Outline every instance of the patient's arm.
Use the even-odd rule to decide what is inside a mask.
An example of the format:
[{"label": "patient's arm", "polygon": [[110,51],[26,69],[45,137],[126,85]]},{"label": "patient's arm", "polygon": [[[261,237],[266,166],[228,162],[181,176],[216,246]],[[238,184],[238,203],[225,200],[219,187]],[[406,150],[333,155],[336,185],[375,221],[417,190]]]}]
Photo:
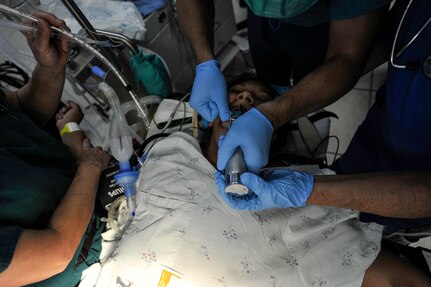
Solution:
[{"label": "patient's arm", "polygon": [[91,148],[88,141],[83,142],[83,151],[78,160],[78,169],[71,185],[51,217],[46,229],[38,230],[24,229],[20,236],[11,262],[5,271],[0,273],[0,286],[21,286],[40,281],[62,272],[67,266],[73,257],[83,236],[93,211],[100,173],[106,166],[110,156],[97,148]]},{"label": "patient's arm", "polygon": [[[78,124],[82,121],[83,115],[79,105],[71,101],[68,101],[67,106],[61,108],[55,117],[56,119],[56,125],[59,131],[60,132],[66,123],[74,122]],[[75,131],[70,133],[64,133],[61,137],[64,144],[69,147],[70,150],[74,159],[78,159],[82,151],[82,141],[86,138],[85,134],[81,131]]]},{"label": "patient's arm", "polygon": [[428,172],[395,172],[393,173],[371,173],[351,175],[321,176],[316,176],[313,190],[306,204],[327,205],[353,209],[389,217],[412,218],[431,217],[431,174]]}]

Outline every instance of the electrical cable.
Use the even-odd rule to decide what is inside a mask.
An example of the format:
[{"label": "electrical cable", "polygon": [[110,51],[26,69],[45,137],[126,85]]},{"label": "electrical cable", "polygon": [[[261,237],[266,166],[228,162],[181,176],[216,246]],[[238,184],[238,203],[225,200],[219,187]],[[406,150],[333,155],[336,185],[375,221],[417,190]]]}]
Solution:
[{"label": "electrical cable", "polygon": [[2,64],[0,64],[0,87],[5,87],[2,83],[2,82],[6,84],[14,87],[18,89],[22,87],[27,83],[29,82],[29,77],[27,73],[22,69],[12,62],[7,61]]},{"label": "electrical cable", "polygon": [[183,107],[184,111],[183,114],[183,118],[181,122],[181,124],[179,128],[179,131],[181,131],[183,126],[185,122],[186,116],[186,105],[184,101],[183,103]]},{"label": "electrical cable", "polygon": [[[339,140],[337,136],[333,135],[331,136],[329,136],[323,139],[315,149],[312,155],[312,159],[316,160],[320,159],[318,157],[322,154],[323,150],[322,152],[320,149],[327,141],[329,145],[329,141],[331,138],[335,138],[337,143],[337,145],[333,161],[331,165],[328,165],[327,158],[326,154],[323,162],[326,167],[329,167],[333,165],[335,161],[338,154],[339,146]],[[327,154],[327,150],[325,153]]]},{"label": "electrical cable", "polygon": [[170,125],[178,109],[181,104],[186,98],[190,96],[190,93],[187,93],[187,94],[183,96],[177,104],[173,111],[172,112],[167,122],[163,128],[160,133],[164,133],[166,130]]},{"label": "electrical cable", "polygon": [[170,133],[157,133],[159,134],[155,134],[146,139],[142,145],[139,148],[136,152],[138,156],[138,157],[142,156],[144,152],[146,147],[148,146],[148,144],[155,140],[159,138],[166,137],[170,135]]},{"label": "electrical cable", "polygon": [[[142,162],[146,160],[145,159],[148,154],[155,144],[159,138],[168,136],[171,133],[165,133],[165,132],[171,124],[176,113],[179,107],[190,94],[191,93],[188,93],[185,95],[180,99],[175,107],[171,113],[168,120],[162,129],[160,133],[155,134],[146,139],[137,152],[138,156],[139,155],[143,154],[140,157]],[[155,122],[154,118],[152,118],[157,127],[159,124]],[[150,144],[149,148],[145,151],[145,148]],[[186,111],[186,109],[183,110]],[[184,116],[183,119],[184,121]]]},{"label": "electrical cable", "polygon": [[[329,137],[331,138],[332,137],[336,139],[336,144],[337,142],[336,147],[337,145],[333,160],[330,166],[333,166],[337,158],[339,150],[340,142],[338,137],[333,135],[334,136]],[[325,160],[327,160],[326,158]]]},{"label": "electrical cable", "polygon": [[385,239],[393,237],[397,235],[403,236],[406,237],[422,236],[423,237],[427,236],[431,236],[431,232],[422,232],[412,233],[398,232],[394,232],[394,233],[387,235],[384,236]]}]

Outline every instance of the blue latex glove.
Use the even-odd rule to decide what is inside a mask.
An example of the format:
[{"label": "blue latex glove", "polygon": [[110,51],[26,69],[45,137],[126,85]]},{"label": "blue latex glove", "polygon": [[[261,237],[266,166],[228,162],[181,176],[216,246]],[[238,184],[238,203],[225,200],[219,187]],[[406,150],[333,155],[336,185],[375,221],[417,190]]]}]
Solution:
[{"label": "blue latex glove", "polygon": [[228,205],[235,209],[244,210],[260,210],[277,207],[280,208],[299,207],[304,206],[312,190],[314,182],[314,176],[310,174],[302,172],[283,169],[284,170],[272,170],[267,173],[266,180],[252,173],[245,173],[241,175],[241,182],[248,187],[250,191],[247,195],[240,197],[225,192],[225,177],[220,171],[215,173],[216,181],[217,189],[220,195]]},{"label": "blue latex glove", "polygon": [[190,102],[190,106],[196,110],[203,118],[210,122],[214,121],[218,115],[222,121],[228,121],[230,118],[230,112],[228,106],[226,85],[225,80],[221,72],[219,63],[215,60],[210,60],[199,64],[196,68],[196,74],[193,85]]},{"label": "blue latex glove", "polygon": [[234,121],[223,140],[219,142],[218,158],[217,165],[218,170],[224,170],[224,168],[238,146],[243,150],[244,158],[248,170],[257,174],[261,168],[267,164],[269,155],[269,151],[273,130],[272,124],[270,122],[261,112],[254,108],[253,108]]}]

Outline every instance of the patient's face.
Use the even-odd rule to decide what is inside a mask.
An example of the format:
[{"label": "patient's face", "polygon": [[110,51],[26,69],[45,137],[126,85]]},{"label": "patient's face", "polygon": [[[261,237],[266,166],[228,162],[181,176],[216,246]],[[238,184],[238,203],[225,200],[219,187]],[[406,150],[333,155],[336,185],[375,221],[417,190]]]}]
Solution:
[{"label": "patient's face", "polygon": [[[231,87],[228,91],[228,100],[229,108],[240,106],[243,113],[268,101],[272,100],[271,91],[264,85],[258,82],[248,80],[237,84]],[[218,144],[220,136],[226,134],[227,130],[227,123],[222,123],[218,117],[213,123],[213,131],[210,144],[208,148],[207,155],[208,160],[216,167],[217,158]]]},{"label": "patient's face", "polygon": [[258,82],[249,80],[237,84],[231,87],[228,91],[228,103],[230,108],[236,106],[240,106],[243,112],[249,111],[252,107],[255,107],[272,99],[271,93],[266,86]]}]

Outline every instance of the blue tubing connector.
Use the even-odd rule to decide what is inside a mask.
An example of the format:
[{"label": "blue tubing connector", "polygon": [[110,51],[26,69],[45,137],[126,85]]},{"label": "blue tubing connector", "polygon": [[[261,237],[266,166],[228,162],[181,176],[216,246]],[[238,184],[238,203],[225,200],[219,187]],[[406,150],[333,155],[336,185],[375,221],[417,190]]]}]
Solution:
[{"label": "blue tubing connector", "polygon": [[91,69],[92,73],[97,76],[101,78],[105,78],[106,74],[106,72],[101,68],[97,66],[92,66]]},{"label": "blue tubing connector", "polygon": [[120,169],[120,173],[124,172],[128,172],[131,171],[131,166],[129,161],[120,161],[119,163]]},{"label": "blue tubing connector", "polygon": [[121,161],[120,164],[120,173],[114,175],[114,178],[118,184],[124,188],[124,193],[126,197],[129,214],[133,217],[135,216],[136,204],[136,199],[135,201],[136,193],[135,184],[136,184],[139,174],[137,171],[130,171],[130,164],[128,164],[129,168],[129,171],[124,171],[121,167]]}]

